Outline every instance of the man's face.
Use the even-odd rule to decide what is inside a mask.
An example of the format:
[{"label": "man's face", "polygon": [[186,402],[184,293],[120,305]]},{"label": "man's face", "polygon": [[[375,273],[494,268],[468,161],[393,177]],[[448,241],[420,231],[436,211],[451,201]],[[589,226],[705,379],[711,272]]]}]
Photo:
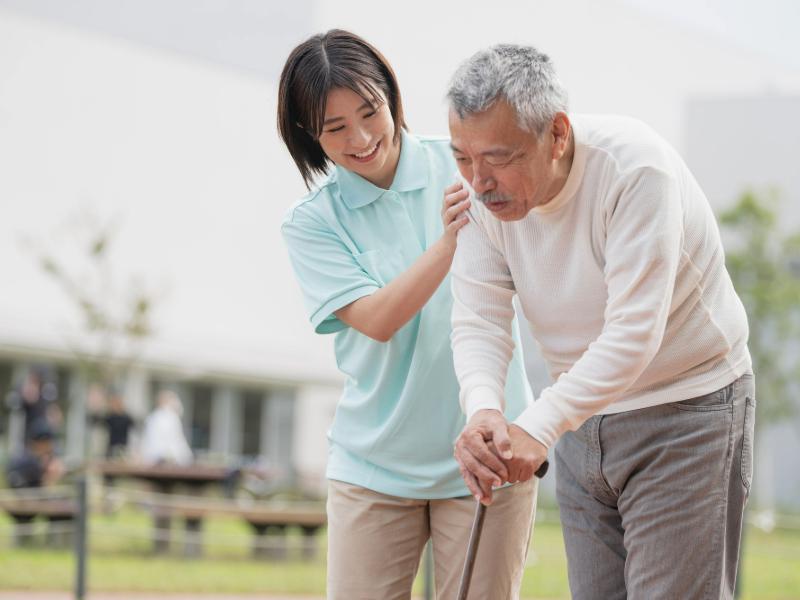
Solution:
[{"label": "man's face", "polygon": [[461,175],[473,188],[477,197],[495,217],[503,221],[513,221],[521,219],[534,207],[544,204],[553,198],[563,186],[564,180],[559,177],[558,160],[563,154],[563,140],[559,139],[557,127],[549,128],[540,136],[522,129],[518,124],[516,112],[505,100],[498,100],[486,111],[470,115],[462,119],[451,109],[449,119],[452,149]]}]

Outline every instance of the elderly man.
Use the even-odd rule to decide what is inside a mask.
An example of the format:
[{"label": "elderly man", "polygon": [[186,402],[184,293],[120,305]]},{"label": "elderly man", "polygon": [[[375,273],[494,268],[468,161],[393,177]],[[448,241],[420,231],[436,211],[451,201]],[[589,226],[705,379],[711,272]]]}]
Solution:
[{"label": "elderly man", "polygon": [[[571,593],[575,599],[695,599],[733,596],[744,505],[750,490],[755,399],[745,312],[727,274],[717,226],[705,196],[677,152],[645,125],[630,118],[569,115],[565,93],[547,56],[529,47],[502,45],[477,53],[457,70],[448,92],[452,148],[465,184],[461,197],[474,196],[470,224],[460,231],[453,269],[454,305],[452,343],[467,425],[456,444],[456,455],[471,491],[484,503],[491,503],[492,482],[529,479],[553,447],[557,470],[557,494],[567,552]],[[512,425],[502,417],[504,380],[513,345],[510,331],[515,293],[555,381]]]}]

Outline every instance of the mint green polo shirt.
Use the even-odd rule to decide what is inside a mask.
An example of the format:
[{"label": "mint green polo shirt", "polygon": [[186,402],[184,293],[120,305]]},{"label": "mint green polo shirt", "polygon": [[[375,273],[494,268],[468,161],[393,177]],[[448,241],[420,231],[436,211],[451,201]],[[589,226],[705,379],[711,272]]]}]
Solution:
[{"label": "mint green polo shirt", "polygon": [[[318,188],[290,207],[281,228],[311,323],[318,333],[335,335],[335,357],[347,380],[330,429],[327,477],[395,496],[428,499],[454,497],[468,494],[453,456],[453,444],[466,422],[458,401],[458,388],[450,344],[452,297],[448,275],[422,310],[384,344],[374,340],[343,323],[333,312],[381,288],[405,270],[443,234],[441,211],[444,188],[454,182],[456,169],[447,138],[413,136],[403,132],[397,173],[389,190],[380,188],[351,172],[336,166]],[[506,389],[507,417],[513,421],[532,399],[518,350],[509,368]]]}]

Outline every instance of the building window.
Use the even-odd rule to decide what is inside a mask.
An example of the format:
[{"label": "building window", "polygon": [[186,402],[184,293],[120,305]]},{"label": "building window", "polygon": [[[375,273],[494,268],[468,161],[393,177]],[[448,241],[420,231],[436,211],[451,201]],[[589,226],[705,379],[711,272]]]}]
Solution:
[{"label": "building window", "polygon": [[288,389],[271,389],[265,404],[266,412],[262,420],[264,429],[262,447],[266,455],[280,477],[291,480],[294,475],[293,446],[294,414],[295,400],[293,391]]},{"label": "building window", "polygon": [[6,450],[7,446],[8,425],[10,418],[10,409],[9,402],[13,402],[11,395],[13,391],[12,386],[12,376],[13,368],[11,364],[7,363],[0,363],[0,456]]},{"label": "building window", "polygon": [[243,433],[242,442],[242,455],[248,457],[258,457],[261,453],[262,416],[265,395],[263,391],[251,390],[245,390],[242,394]]},{"label": "building window", "polygon": [[195,384],[191,386],[191,410],[189,434],[189,442],[192,449],[197,450],[206,451],[210,450],[210,446],[212,415],[212,407],[213,389],[211,386],[202,384]]}]

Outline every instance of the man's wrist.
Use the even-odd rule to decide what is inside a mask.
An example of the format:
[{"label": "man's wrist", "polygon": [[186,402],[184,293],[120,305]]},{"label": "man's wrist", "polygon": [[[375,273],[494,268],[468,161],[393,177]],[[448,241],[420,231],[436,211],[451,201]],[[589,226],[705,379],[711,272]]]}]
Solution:
[{"label": "man's wrist", "polygon": [[503,406],[502,399],[493,388],[486,386],[479,386],[472,389],[465,400],[465,413],[468,422],[479,410],[496,410],[503,414]]},{"label": "man's wrist", "polygon": [[549,449],[547,445],[540,439],[535,435],[525,429],[515,422],[509,424],[509,429],[513,428],[517,430],[522,434],[523,434],[532,440],[540,444],[547,449]]},{"label": "man's wrist", "polygon": [[513,421],[512,425],[523,431],[530,437],[538,442],[548,449],[552,447],[555,443],[555,439],[552,440],[544,435],[541,427],[537,427],[538,423],[535,415],[531,410],[532,406],[528,408]]}]

